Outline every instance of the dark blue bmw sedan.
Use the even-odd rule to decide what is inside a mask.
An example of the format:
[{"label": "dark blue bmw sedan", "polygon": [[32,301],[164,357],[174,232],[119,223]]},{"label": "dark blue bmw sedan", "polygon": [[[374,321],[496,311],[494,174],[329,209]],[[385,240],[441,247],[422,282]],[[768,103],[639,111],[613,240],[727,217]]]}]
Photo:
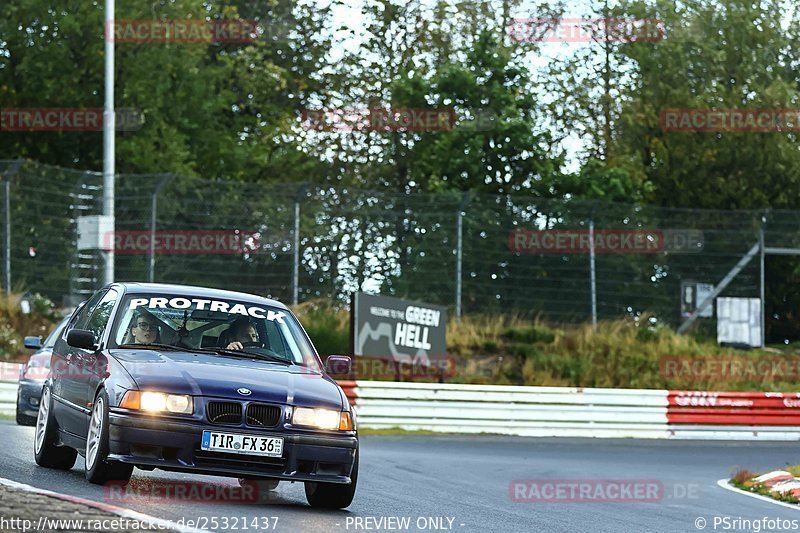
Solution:
[{"label": "dark blue bmw sedan", "polygon": [[234,477],[274,489],[281,480],[304,481],[307,500],[313,507],[345,508],[353,501],[358,475],[358,441],[355,416],[343,391],[327,372],[349,373],[349,358],[331,355],[323,366],[307,334],[288,308],[276,301],[241,293],[177,285],[118,283],[99,290],[71,318],[53,347],[51,373],[43,389],[35,434],[34,448],[37,465],[69,470],[80,454],[84,459],[87,479],[94,483],[129,479],[134,467]]}]

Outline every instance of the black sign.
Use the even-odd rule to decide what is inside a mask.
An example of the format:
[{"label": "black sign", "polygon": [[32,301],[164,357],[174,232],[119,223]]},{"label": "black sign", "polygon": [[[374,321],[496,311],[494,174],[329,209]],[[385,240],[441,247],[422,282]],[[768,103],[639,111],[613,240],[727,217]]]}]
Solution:
[{"label": "black sign", "polygon": [[445,307],[408,301],[396,298],[370,295],[363,293],[356,293],[353,307],[354,315],[353,339],[355,355],[374,356],[380,357],[393,356],[395,360],[409,359],[400,356],[408,356],[412,359],[416,359],[420,356],[432,356],[443,357],[446,353],[446,334],[447,312]]}]

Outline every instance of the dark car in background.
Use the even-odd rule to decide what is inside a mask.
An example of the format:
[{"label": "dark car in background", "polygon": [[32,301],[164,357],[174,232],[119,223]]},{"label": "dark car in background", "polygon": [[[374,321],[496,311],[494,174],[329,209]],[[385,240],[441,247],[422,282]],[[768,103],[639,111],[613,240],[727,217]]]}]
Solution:
[{"label": "dark car in background", "polygon": [[36,350],[29,358],[27,362],[21,366],[17,396],[16,413],[16,421],[18,425],[34,426],[37,418],[42,388],[49,374],[52,350],[56,340],[61,334],[69,319],[69,315],[61,321],[47,337],[42,344],[41,337],[30,336],[25,338],[24,343],[25,347]]},{"label": "dark car in background", "polygon": [[[355,416],[344,393],[328,373],[301,324],[284,304],[258,296],[221,290],[161,284],[116,283],[99,290],[73,316],[54,344],[50,375],[43,389],[34,440],[34,451],[37,465],[70,470],[79,455],[84,457],[86,479],[96,484],[129,479],[134,467],[240,478],[241,483],[261,483],[272,491],[281,480],[304,482],[307,500],[313,507],[345,508],[353,501],[358,475],[358,439]],[[337,372],[349,373],[349,358],[331,355],[326,363]]]}]

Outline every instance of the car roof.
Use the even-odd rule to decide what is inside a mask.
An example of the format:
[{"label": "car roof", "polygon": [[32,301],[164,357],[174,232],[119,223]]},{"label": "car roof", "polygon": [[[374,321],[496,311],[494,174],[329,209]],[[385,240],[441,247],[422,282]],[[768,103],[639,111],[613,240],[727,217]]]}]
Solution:
[{"label": "car roof", "polygon": [[150,283],[128,282],[121,282],[110,285],[122,288],[126,294],[168,294],[204,298],[232,300],[236,300],[251,303],[264,304],[283,309],[288,310],[287,306],[279,301],[256,295],[233,291],[203,287],[174,284]]}]

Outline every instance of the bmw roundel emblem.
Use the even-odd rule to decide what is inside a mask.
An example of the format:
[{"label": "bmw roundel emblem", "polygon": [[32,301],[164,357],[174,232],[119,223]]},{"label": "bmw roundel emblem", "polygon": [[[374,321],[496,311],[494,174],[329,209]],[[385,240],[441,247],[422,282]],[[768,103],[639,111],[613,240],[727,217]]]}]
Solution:
[{"label": "bmw roundel emblem", "polygon": [[248,396],[250,395],[252,391],[250,389],[244,388],[240,388],[236,390],[239,394],[244,396]]}]

